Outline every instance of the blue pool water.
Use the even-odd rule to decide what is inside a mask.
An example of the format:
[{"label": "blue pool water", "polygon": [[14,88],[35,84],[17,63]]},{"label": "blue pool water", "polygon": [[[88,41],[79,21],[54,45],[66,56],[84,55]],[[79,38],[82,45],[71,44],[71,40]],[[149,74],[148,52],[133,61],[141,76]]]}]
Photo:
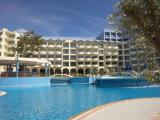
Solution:
[{"label": "blue pool water", "polygon": [[134,88],[120,87],[109,87],[101,88],[89,85],[63,85],[55,86],[57,85],[53,86],[47,86],[31,87],[0,88],[0,90],[4,90],[4,91],[8,92],[8,94],[4,96],[0,97],[0,120],[65,120],[70,117],[81,112],[102,104],[120,100],[135,98],[156,97],[160,97],[160,87],[157,86],[153,87],[140,87]]}]

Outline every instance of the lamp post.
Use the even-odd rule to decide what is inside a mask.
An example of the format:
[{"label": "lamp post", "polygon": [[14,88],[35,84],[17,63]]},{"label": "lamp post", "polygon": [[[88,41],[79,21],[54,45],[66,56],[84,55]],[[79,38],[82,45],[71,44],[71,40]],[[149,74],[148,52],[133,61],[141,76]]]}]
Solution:
[{"label": "lamp post", "polygon": [[18,77],[19,71],[19,61],[18,52],[16,52],[16,77]]}]

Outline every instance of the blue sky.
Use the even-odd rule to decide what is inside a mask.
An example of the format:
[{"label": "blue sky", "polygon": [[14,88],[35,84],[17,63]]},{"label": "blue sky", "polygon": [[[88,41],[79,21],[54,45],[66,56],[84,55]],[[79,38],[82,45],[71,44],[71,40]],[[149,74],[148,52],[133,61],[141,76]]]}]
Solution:
[{"label": "blue sky", "polygon": [[45,36],[52,36],[85,37],[95,37],[100,34],[100,33],[105,27],[109,27],[111,26],[107,25],[107,19],[106,21],[107,16],[111,14],[114,10],[114,4],[115,4],[117,0],[0,0],[0,12],[1,10],[0,19],[0,28],[7,28],[10,30],[23,30],[27,29],[29,30],[33,30],[39,34]]}]

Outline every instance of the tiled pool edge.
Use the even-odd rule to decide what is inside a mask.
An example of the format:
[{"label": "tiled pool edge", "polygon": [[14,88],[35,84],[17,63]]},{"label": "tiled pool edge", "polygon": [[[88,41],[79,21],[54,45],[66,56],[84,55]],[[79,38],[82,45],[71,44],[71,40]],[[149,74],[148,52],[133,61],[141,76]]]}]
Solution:
[{"label": "tiled pool edge", "polygon": [[[150,98],[140,98],[132,99],[122,100],[118,101],[105,104],[98,106],[94,108],[92,108],[89,110],[82,112],[81,113],[76,115],[69,118],[68,120],[83,120],[92,114],[96,112],[104,109],[113,105],[125,102],[135,101],[140,100],[140,101],[152,99],[160,99],[160,97],[152,97]],[[155,120],[154,118],[153,120]]]}]

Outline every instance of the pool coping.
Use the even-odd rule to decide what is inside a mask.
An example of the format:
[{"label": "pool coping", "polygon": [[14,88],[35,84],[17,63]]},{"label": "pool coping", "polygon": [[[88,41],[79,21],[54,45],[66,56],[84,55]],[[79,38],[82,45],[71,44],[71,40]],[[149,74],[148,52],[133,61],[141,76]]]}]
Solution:
[{"label": "pool coping", "polygon": [[73,116],[68,119],[69,120],[83,120],[92,114],[93,114],[98,111],[102,110],[113,105],[126,102],[134,101],[141,100],[139,101],[154,99],[160,99],[160,97],[152,97],[150,98],[140,98],[130,99],[117,101],[105,104],[92,108],[89,110],[82,112],[79,114]]},{"label": "pool coping", "polygon": [[7,92],[1,91],[0,92],[0,96],[3,96],[7,94]]}]

